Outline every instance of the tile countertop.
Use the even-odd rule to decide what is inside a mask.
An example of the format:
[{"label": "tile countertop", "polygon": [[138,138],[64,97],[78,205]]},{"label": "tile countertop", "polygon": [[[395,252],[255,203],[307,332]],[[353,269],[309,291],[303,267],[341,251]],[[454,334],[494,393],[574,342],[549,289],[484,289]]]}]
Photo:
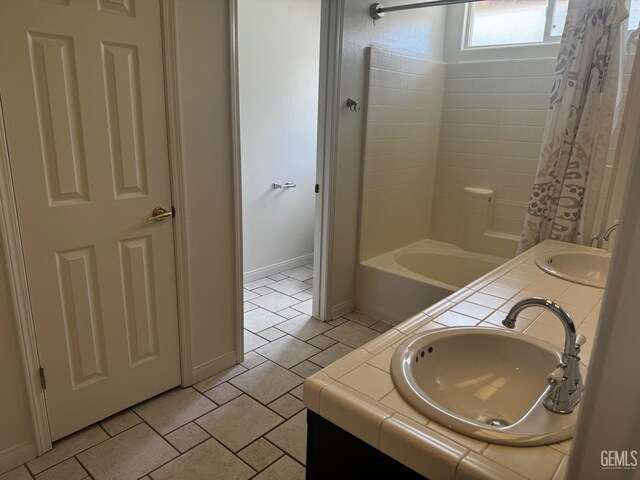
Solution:
[{"label": "tile countertop", "polygon": [[[304,404],[311,410],[386,454],[429,478],[458,480],[503,479],[559,480],[565,478],[571,440],[541,447],[513,447],[491,444],[458,434],[426,418],[409,406],[397,393],[390,374],[390,361],[396,347],[409,336],[434,329],[458,326],[476,326],[500,328],[505,314],[516,301],[533,296],[539,296],[556,301],[570,314],[579,332],[585,335],[587,342],[582,348],[581,357],[588,365],[604,290],[571,283],[546,274],[535,265],[534,258],[542,252],[557,251],[593,251],[587,247],[548,240],[506,263],[483,277],[395,327],[307,379],[304,385]],[[552,314],[541,308],[530,308],[522,312],[516,325],[516,330],[549,342],[561,349],[564,339],[562,325]]]}]

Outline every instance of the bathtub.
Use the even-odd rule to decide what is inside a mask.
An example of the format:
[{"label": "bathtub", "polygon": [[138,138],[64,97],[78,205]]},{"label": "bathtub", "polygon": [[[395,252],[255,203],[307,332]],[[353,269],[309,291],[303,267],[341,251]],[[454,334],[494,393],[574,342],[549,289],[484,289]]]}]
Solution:
[{"label": "bathtub", "polygon": [[394,324],[398,324],[503,264],[509,259],[466,251],[449,243],[426,239],[418,242],[364,261],[358,267],[358,283],[357,306],[360,311],[374,318]]}]

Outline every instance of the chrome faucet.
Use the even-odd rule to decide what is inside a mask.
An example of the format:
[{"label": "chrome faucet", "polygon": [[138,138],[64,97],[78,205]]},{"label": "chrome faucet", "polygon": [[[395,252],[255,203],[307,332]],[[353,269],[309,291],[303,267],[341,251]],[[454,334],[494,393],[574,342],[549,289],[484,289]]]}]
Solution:
[{"label": "chrome faucet", "polygon": [[560,319],[565,331],[565,339],[561,362],[556,369],[548,376],[547,381],[550,387],[549,391],[543,403],[546,408],[555,413],[567,414],[572,412],[576,404],[580,401],[583,388],[583,383],[580,371],[580,349],[585,341],[585,336],[576,333],[575,326],[569,314],[557,304],[552,301],[537,297],[520,300],[511,308],[502,323],[506,328],[514,329],[518,315],[525,309],[531,307],[541,307],[551,311]]},{"label": "chrome faucet", "polygon": [[601,248],[604,241],[609,241],[611,234],[616,230],[620,228],[621,224],[619,222],[612,225],[608,228],[603,233],[594,235],[591,239],[590,246],[593,246],[594,241],[597,241],[597,248]]}]

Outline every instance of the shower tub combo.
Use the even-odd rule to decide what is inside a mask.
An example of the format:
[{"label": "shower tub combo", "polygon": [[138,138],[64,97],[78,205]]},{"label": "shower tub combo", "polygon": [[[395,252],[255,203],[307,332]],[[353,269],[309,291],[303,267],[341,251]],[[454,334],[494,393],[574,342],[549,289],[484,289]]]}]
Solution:
[{"label": "shower tub combo", "polygon": [[466,251],[452,244],[426,239],[364,261],[359,266],[358,277],[358,307],[360,311],[374,318],[396,325],[505,263],[509,259]]}]

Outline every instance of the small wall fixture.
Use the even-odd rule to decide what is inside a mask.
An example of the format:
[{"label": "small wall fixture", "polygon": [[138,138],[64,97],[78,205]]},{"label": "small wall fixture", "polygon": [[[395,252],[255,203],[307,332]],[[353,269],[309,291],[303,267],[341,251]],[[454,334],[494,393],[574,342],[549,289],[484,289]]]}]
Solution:
[{"label": "small wall fixture", "polygon": [[348,98],[346,102],[347,107],[348,107],[351,112],[359,112],[361,109],[358,104],[358,101],[354,100],[355,99]]}]

